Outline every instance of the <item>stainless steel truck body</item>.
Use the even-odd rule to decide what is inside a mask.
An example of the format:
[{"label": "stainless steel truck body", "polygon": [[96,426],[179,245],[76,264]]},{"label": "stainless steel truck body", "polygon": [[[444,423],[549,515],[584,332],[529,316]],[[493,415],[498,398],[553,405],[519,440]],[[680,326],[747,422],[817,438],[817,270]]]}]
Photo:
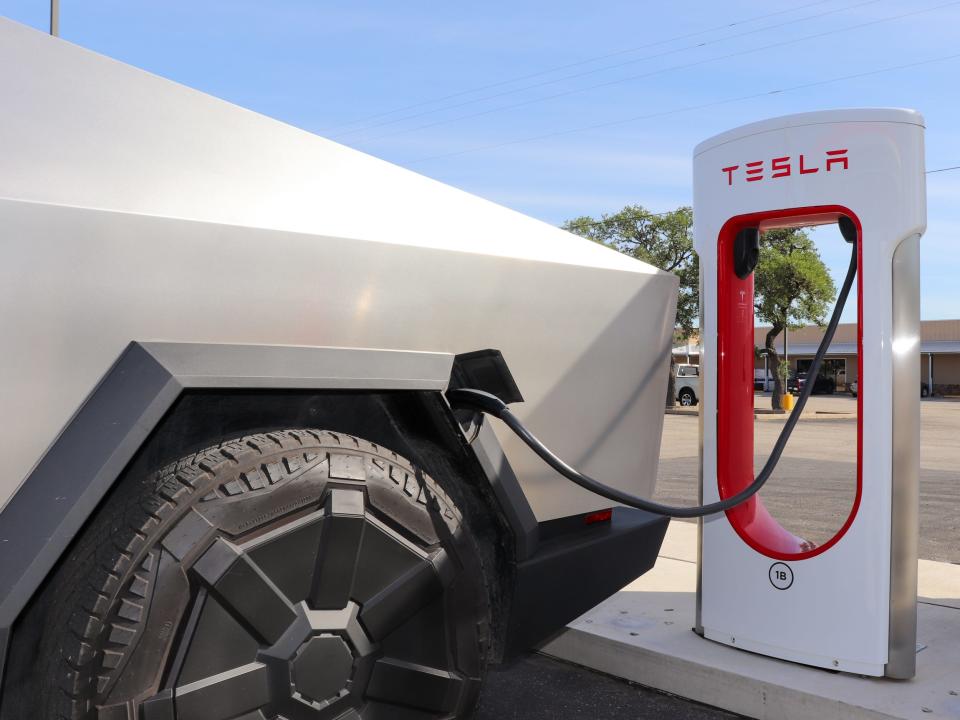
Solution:
[{"label": "stainless steel truck body", "polygon": [[[482,361],[514,379],[524,401],[514,407],[530,428],[571,462],[617,487],[649,495],[655,481],[677,285],[674,276],[460,190],[0,18],[0,332],[5,350],[0,356],[0,662],[4,675],[0,718],[45,717],[54,711],[24,697],[60,680],[41,677],[58,651],[74,666],[61,718],[401,717],[465,717],[486,664],[520,651],[650,567],[665,521],[618,511],[609,523],[586,526],[582,517],[610,504],[560,480],[514,438],[486,424],[478,432],[442,400],[452,376],[479,381],[463,354],[495,347]],[[120,551],[117,562],[144,565],[115,570],[121,589],[95,591],[109,607],[85,607],[103,632],[86,628],[76,652],[46,637],[51,627],[77,617],[62,589],[86,581],[79,549],[110,541],[113,524],[105,519],[138,477],[165,509],[150,521],[170,528],[130,531],[145,547]],[[486,600],[466,613],[484,627],[475,652],[458,651],[449,665],[408,656],[391,645],[427,600],[446,597],[437,643],[452,642],[466,581],[455,580],[481,557]],[[190,654],[218,602],[244,630],[250,656],[235,668],[209,667]],[[257,549],[316,521],[318,536],[293,555],[314,557],[303,598],[280,580],[293,572],[256,557]],[[382,566],[361,603],[357,584],[365,569],[360,538],[389,537],[412,565]],[[285,479],[269,477],[271,462],[230,457],[239,481],[195,454],[207,445],[218,453],[241,436],[243,453],[276,454]],[[325,584],[336,548],[355,553],[352,579],[331,598]],[[165,498],[158,463],[178,461],[168,472],[194,499]],[[261,588],[231,596],[230,582],[245,562]],[[149,650],[156,677],[136,670]],[[206,480],[185,478],[188,455]],[[205,508],[233,508],[233,525]],[[544,591],[567,594],[537,610]],[[652,551],[625,552],[641,536]],[[403,497],[412,498],[411,509],[391,511]],[[191,517],[209,529],[190,536]],[[402,528],[426,522],[418,537]],[[333,435],[303,433],[319,424]],[[472,531],[470,548],[454,549]],[[180,587],[179,601],[162,595]],[[238,597],[260,598],[247,608]]]}]

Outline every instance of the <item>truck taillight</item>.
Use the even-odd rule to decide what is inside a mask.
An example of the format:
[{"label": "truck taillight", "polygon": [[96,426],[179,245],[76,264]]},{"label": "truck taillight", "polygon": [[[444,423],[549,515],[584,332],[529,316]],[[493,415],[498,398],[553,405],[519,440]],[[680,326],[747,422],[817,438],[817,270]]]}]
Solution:
[{"label": "truck taillight", "polygon": [[584,519],[585,524],[589,525],[604,522],[609,522],[612,517],[612,509],[607,509],[587,514]]}]

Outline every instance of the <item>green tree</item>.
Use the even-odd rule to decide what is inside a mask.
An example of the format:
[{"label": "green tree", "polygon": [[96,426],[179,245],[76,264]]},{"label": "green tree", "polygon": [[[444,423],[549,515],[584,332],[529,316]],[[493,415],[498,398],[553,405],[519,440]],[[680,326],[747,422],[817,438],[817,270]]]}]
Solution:
[{"label": "green tree", "polygon": [[765,348],[770,360],[770,367],[774,380],[772,409],[780,409],[786,373],[786,365],[782,370],[780,358],[774,346],[775,339],[787,328],[796,330],[809,322],[824,326],[827,312],[836,295],[836,287],[811,238],[803,229],[778,229],[763,233],[759,260],[755,273],[755,311],[757,320],[772,325],[765,337]]},{"label": "green tree", "polygon": [[[676,275],[680,279],[674,342],[686,341],[694,332],[699,318],[699,260],[693,249],[692,226],[692,207],[681,207],[669,213],[655,214],[639,205],[629,205],[613,215],[602,215],[599,220],[587,216],[579,217],[564,223],[563,229],[612,248]],[[667,406],[674,405],[674,360],[671,352],[671,367],[667,391]]]}]

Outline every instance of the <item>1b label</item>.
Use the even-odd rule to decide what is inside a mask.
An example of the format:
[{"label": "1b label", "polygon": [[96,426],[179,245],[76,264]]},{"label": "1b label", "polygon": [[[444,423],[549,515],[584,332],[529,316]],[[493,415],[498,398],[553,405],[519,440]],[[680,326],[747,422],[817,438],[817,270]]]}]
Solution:
[{"label": "1b label", "polygon": [[779,590],[785,590],[790,588],[793,583],[794,577],[792,569],[787,564],[780,562],[772,564],[768,572],[769,580],[774,587]]}]

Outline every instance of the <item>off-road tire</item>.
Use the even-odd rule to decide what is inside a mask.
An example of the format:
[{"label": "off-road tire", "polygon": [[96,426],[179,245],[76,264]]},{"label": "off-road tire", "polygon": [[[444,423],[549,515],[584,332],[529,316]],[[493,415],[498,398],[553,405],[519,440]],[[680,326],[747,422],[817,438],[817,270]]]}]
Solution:
[{"label": "off-road tire", "polygon": [[477,700],[488,654],[489,572],[457,502],[454,479],[433,479],[391,451],[353,436],[298,428],[243,437],[190,455],[148,476],[124,478],[76,542],[14,631],[4,687],[2,720],[250,720],[332,718],[412,720],[469,717]]}]

